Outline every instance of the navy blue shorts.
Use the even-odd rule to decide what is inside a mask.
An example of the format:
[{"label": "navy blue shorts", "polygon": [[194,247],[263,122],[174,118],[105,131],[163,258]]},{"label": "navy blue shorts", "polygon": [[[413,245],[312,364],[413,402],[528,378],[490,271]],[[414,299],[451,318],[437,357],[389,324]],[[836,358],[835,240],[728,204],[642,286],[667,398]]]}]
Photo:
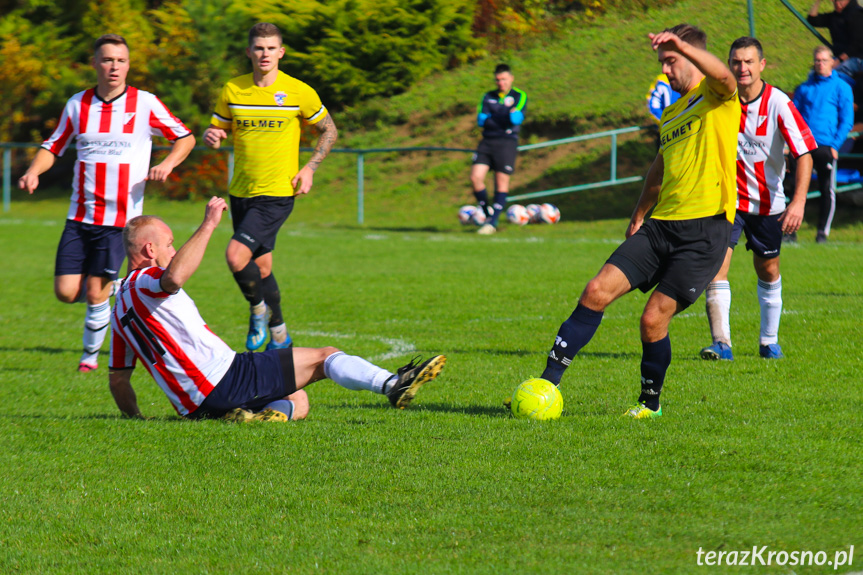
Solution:
[{"label": "navy blue shorts", "polygon": [[488,165],[492,171],[512,175],[514,172],[515,163],[517,155],[518,140],[513,138],[495,138],[487,139],[483,138],[480,142],[473,158],[473,164],[477,164]]},{"label": "navy blue shorts", "polygon": [[55,276],[80,274],[107,278],[113,280],[117,279],[125,257],[125,252],[122,238],[123,228],[110,226],[100,226],[67,220],[59,243],[55,261]]},{"label": "navy blue shorts", "polygon": [[285,349],[271,350],[260,353],[246,352],[237,354],[229,370],[198,408],[186,417],[193,419],[208,418],[217,418],[236,408],[259,411],[273,401],[284,398],[296,391],[296,385],[293,360],[293,347]]},{"label": "navy blue shorts", "polygon": [[747,240],[745,247],[759,257],[766,259],[771,259],[779,256],[783,234],[779,220],[781,214],[765,216],[737,211],[729,245],[733,250],[739,242],[741,234],[745,233]]},{"label": "navy blue shorts", "polygon": [[638,231],[617,248],[607,261],[622,271],[632,286],[646,293],[655,286],[658,291],[672,298],[685,308],[695,302],[719,270],[726,256],[732,226],[723,213],[716,216],[687,220],[647,220]]},{"label": "navy blue shorts", "polygon": [[238,197],[230,195],[230,207],[234,232],[233,239],[247,246],[252,252],[254,259],[274,250],[278,232],[291,213],[294,205],[294,197],[270,196]]}]

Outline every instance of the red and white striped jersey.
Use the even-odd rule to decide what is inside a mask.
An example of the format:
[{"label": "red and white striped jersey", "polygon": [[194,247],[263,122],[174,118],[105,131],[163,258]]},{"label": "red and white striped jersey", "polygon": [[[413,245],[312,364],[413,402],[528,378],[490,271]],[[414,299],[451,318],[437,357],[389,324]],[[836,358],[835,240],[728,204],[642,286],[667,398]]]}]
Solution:
[{"label": "red and white striped jersey", "polygon": [[201,317],[192,299],[181,289],[175,294],[164,292],[160,283],[164,268],[150,267],[133,271],[123,282],[111,313],[111,333],[110,367],[116,369],[133,368],[138,359],[168,397],[179,414],[186,415],[195,411],[228,371],[236,354],[231,348],[212,332]]},{"label": "red and white striped jersey", "polygon": [[762,215],[773,215],[783,212],[786,206],[783,185],[785,169],[784,144],[788,144],[790,153],[796,158],[815,149],[817,145],[808,126],[789,98],[779,90],[765,82],[760,96],[752,101],[741,105],[742,110],[738,138],[737,163],[737,210]]},{"label": "red and white striped jersey", "polygon": [[151,156],[152,136],[159,135],[173,141],[191,134],[188,129],[154,94],[129,86],[121,96],[109,102],[101,100],[92,88],[79,93],[68,100],[55,130],[49,138],[43,142],[42,147],[59,156],[63,154],[72,140],[76,137],[77,157],[74,168],[71,203],[67,219],[98,225],[124,227],[128,220],[142,213],[143,194]]}]

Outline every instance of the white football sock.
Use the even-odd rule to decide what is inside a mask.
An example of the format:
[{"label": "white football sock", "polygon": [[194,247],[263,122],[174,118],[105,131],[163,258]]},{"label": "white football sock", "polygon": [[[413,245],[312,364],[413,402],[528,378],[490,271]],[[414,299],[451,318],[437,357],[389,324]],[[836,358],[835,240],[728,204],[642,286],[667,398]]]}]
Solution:
[{"label": "white football sock", "polygon": [[706,299],[706,310],[712,337],[714,343],[721,342],[731,346],[730,325],[731,290],[729,281],[713,281],[708,286],[705,293]]},{"label": "white football sock", "polygon": [[107,300],[101,303],[93,305],[88,305],[85,317],[83,339],[84,355],[82,355],[81,362],[88,363],[96,363],[96,359],[106,336],[108,326],[110,322],[110,316],[111,310],[109,301]]},{"label": "white football sock", "polygon": [[264,315],[266,313],[267,309],[264,301],[262,300],[260,303],[250,306],[250,310],[251,314],[259,317]]},{"label": "white football sock", "polygon": [[328,356],[324,363],[324,373],[328,378],[347,389],[354,390],[366,390],[383,395],[386,382],[395,375],[377,366],[360,357],[348,355],[341,351]]},{"label": "white football sock", "polygon": [[781,277],[775,282],[771,283],[759,280],[757,289],[761,312],[760,344],[763,345],[778,343],[778,332],[782,309],[782,296]]},{"label": "white football sock", "polygon": [[272,342],[279,344],[283,343],[287,340],[288,334],[285,323],[283,323],[276,326],[269,327]]}]

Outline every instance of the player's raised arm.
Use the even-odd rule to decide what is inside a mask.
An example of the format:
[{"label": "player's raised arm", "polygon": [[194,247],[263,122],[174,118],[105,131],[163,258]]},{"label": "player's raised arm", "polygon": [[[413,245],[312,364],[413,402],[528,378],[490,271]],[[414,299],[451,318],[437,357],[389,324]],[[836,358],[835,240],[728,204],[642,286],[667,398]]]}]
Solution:
[{"label": "player's raised arm", "polygon": [[724,99],[731,97],[737,90],[736,80],[727,66],[718,58],[706,50],[693,45],[681,39],[675,34],[667,30],[656,34],[649,34],[652,48],[657,51],[661,50],[678,52],[691,62],[705,77],[706,82],[713,92]]},{"label": "player's raised arm", "polygon": [[180,289],[197,269],[200,264],[211,236],[221,221],[222,213],[227,210],[227,204],[224,199],[217,197],[212,197],[207,205],[203,222],[196,231],[174,256],[161,278],[160,282],[162,287],[166,292],[175,293]]},{"label": "player's raised arm", "polygon": [[338,136],[338,131],[332,117],[328,114],[324,119],[314,125],[320,135],[314,151],[308,163],[302,168],[292,180],[292,185],[297,195],[305,194],[309,192],[313,184],[313,177],[314,173],[329,153],[336,141]]}]

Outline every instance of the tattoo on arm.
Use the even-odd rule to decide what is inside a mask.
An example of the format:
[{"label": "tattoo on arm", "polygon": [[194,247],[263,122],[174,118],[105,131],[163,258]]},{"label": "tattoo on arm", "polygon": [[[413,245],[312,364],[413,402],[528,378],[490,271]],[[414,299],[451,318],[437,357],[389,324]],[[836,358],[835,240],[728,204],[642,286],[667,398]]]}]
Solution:
[{"label": "tattoo on arm", "polygon": [[338,136],[338,131],[330,115],[327,115],[322,121],[314,125],[320,134],[317,144],[311,158],[307,164],[315,172],[321,163],[331,150]]}]

